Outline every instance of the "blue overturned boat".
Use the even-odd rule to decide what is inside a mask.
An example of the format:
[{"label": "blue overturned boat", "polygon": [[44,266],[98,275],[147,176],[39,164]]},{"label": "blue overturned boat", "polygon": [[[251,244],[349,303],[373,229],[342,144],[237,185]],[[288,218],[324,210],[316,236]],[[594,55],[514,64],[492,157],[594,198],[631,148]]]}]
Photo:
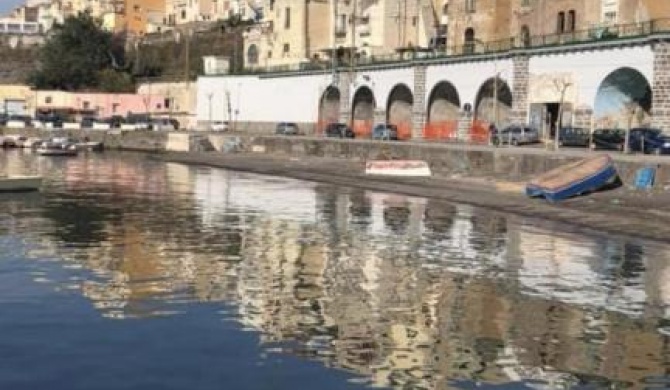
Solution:
[{"label": "blue overturned boat", "polygon": [[611,158],[607,154],[585,159],[562,166],[547,172],[529,182],[526,187],[526,194],[531,197],[543,197],[551,202],[555,202],[586,193],[596,191],[614,182],[618,177],[616,169]]}]

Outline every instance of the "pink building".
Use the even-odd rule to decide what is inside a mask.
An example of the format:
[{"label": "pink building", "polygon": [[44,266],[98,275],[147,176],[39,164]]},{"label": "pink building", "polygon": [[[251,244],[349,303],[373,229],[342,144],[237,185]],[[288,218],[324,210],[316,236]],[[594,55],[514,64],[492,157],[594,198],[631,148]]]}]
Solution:
[{"label": "pink building", "polygon": [[91,116],[102,118],[116,115],[123,116],[130,114],[148,114],[156,116],[167,116],[171,114],[170,100],[162,95],[135,94],[123,93],[118,94],[110,93],[78,93],[59,91],[33,91],[36,111],[41,112],[59,112],[77,116]]}]

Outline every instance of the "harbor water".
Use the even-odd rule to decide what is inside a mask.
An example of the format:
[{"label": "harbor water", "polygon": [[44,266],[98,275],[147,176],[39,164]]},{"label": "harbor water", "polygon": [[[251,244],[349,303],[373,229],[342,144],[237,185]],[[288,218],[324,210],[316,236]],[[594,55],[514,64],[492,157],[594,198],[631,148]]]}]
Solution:
[{"label": "harbor water", "polygon": [[407,389],[486,388],[667,388],[670,384],[670,246],[445,202],[288,179],[153,161],[140,154],[93,154],[70,158],[51,158],[13,151],[0,154],[4,173],[40,173],[46,178],[42,192],[0,195],[0,389],[345,389],[384,388]]}]

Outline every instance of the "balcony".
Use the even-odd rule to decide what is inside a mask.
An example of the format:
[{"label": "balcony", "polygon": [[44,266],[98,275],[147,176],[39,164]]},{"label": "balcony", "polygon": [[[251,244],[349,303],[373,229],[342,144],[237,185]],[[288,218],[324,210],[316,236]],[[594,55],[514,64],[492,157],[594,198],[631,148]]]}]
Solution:
[{"label": "balcony", "polygon": [[[370,56],[357,60],[356,66],[368,66],[392,64],[396,64],[405,62],[410,63],[415,59],[427,60],[453,58],[491,54],[503,54],[512,50],[529,50],[545,48],[556,48],[588,44],[595,45],[648,37],[660,34],[670,35],[670,19],[657,19],[641,23],[606,26],[567,33],[525,37],[527,38],[513,37],[497,41],[487,42],[476,42],[426,49],[418,49],[411,53],[406,52],[401,55],[397,53],[380,56]],[[275,73],[308,71],[303,67],[287,67],[282,69],[272,68],[255,68],[252,73]]]}]

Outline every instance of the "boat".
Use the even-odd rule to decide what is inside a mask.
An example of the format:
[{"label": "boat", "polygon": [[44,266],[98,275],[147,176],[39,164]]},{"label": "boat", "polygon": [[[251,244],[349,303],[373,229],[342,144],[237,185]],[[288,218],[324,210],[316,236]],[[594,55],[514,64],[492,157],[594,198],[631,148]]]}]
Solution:
[{"label": "boat", "polygon": [[104,146],[103,142],[89,141],[87,141],[77,142],[76,147],[77,149],[83,151],[89,151],[100,152],[104,150]]},{"label": "boat", "polygon": [[37,147],[36,151],[39,155],[44,156],[75,156],[79,153],[75,143],[71,142],[65,138],[53,138],[53,139],[43,142]]},{"label": "boat", "polygon": [[16,175],[18,176],[0,176],[0,192],[11,192],[32,191],[36,191],[40,189],[43,180],[42,176],[34,175],[30,175],[22,176]]},{"label": "boat", "polygon": [[44,156],[77,156],[79,151],[75,148],[62,148],[56,147],[40,146],[36,151],[39,155]]},{"label": "boat", "polygon": [[611,158],[607,154],[595,157],[589,158],[570,163],[549,171],[530,181],[526,186],[526,194],[531,197],[543,197],[552,202],[560,201],[575,196],[600,189],[616,180],[618,176],[616,169]]}]

